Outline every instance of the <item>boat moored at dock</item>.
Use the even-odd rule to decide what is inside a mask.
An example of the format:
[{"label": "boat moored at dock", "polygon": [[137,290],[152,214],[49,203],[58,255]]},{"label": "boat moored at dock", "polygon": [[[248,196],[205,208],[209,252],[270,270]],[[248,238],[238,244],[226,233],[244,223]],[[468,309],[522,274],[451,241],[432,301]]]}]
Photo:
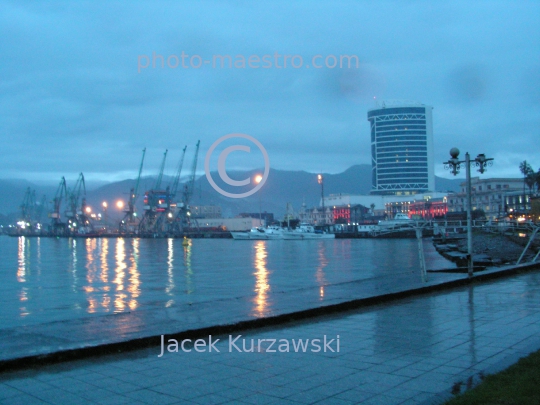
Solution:
[{"label": "boat moored at dock", "polygon": [[305,240],[318,239],[316,240],[325,239],[335,239],[335,234],[324,232],[326,231],[317,230],[311,225],[303,223],[296,228],[292,230],[287,230],[283,231],[283,238],[287,240]]},{"label": "boat moored at dock", "polygon": [[238,240],[268,240],[283,239],[283,229],[277,226],[270,225],[266,228],[262,227],[257,227],[253,228],[249,231],[245,232],[231,232],[233,239]]}]

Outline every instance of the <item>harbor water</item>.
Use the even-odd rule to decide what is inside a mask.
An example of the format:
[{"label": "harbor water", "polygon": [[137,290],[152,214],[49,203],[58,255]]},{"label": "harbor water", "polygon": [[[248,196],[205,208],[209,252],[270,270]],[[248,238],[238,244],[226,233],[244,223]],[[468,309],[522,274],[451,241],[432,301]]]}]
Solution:
[{"label": "harbor water", "polygon": [[[3,329],[119,313],[130,313],[153,308],[170,308],[207,302],[214,302],[218,311],[220,301],[239,298],[250,301],[250,317],[272,316],[275,303],[281,299],[293,300],[300,290],[317,288],[321,302],[325,300],[325,290],[328,286],[362,280],[389,279],[408,275],[414,279],[421,279],[417,241],[413,239],[345,239],[310,241],[235,241],[231,239],[193,239],[188,246],[183,246],[181,239],[93,238],[35,238],[2,236],[0,240],[0,320]],[[423,242],[427,269],[449,268],[455,265],[436,254],[429,239]]]}]

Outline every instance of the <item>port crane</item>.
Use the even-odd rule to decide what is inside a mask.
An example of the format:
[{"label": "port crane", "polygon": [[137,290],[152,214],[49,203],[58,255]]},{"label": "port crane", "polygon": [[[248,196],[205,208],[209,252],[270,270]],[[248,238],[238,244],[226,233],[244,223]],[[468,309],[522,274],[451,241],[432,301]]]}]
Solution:
[{"label": "port crane", "polygon": [[36,203],[35,196],[35,191],[28,187],[26,191],[24,196],[23,201],[20,207],[21,209],[21,221],[23,221],[28,225],[25,225],[29,227],[34,218],[35,207]]},{"label": "port crane", "polygon": [[[71,233],[87,234],[93,232],[93,227],[87,212],[86,199],[86,192],[85,181],[83,173],[80,173],[73,189],[69,191],[67,201],[68,199],[68,206],[65,214],[68,219],[68,231]],[[81,202],[79,206],[79,201]]]},{"label": "port crane", "polygon": [[65,234],[66,224],[61,221],[61,216],[60,212],[62,201],[65,197],[67,200],[67,194],[66,181],[64,177],[62,177],[54,198],[53,201],[53,211],[49,213],[49,217],[51,218],[51,222],[49,226],[49,230],[51,234],[59,236]]},{"label": "port crane", "polygon": [[36,203],[35,218],[35,220],[37,223],[38,228],[41,228],[41,223],[43,212],[46,211],[47,207],[47,200],[46,195],[43,195],[41,201],[38,203]]},{"label": "port crane", "polygon": [[35,224],[35,212],[36,208],[35,191],[28,187],[23,198],[23,200],[20,206],[21,211],[21,215],[19,221],[17,222],[19,234],[28,234],[33,232]]},{"label": "port crane", "polygon": [[130,189],[130,194],[127,206],[124,212],[125,214],[119,225],[119,233],[134,233],[138,226],[137,219],[137,215],[135,206],[138,196],[140,182],[144,161],[146,151],[145,147],[142,152],[142,157],[136,182],[135,187]]},{"label": "port crane", "polygon": [[174,233],[174,224],[176,216],[176,211],[181,203],[176,202],[176,196],[180,182],[180,180],[185,154],[187,148],[187,144],[182,151],[182,155],[177,168],[176,174],[174,178],[171,186],[167,188],[168,196],[168,208],[166,212],[167,226],[167,231],[170,235]]},{"label": "port crane", "polygon": [[168,196],[166,190],[160,190],[168,149],[164,153],[164,154],[156,182],[153,189],[145,192],[144,201],[144,213],[139,226],[139,233],[142,235],[160,236],[162,229],[163,217],[161,214],[168,208]]},{"label": "port crane", "polygon": [[190,206],[189,205],[194,190],[194,186],[200,141],[200,140],[196,143],[196,148],[191,170],[190,176],[187,182],[184,186],[182,202],[177,204],[177,214],[173,223],[172,229],[174,234],[179,236],[183,234],[188,230],[193,228],[193,224],[198,230],[198,224],[196,220],[191,218]]}]

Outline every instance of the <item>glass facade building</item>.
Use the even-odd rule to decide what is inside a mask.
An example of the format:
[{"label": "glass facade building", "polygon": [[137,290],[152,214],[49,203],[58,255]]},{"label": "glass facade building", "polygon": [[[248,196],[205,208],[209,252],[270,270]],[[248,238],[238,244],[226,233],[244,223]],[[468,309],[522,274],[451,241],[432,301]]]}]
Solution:
[{"label": "glass facade building", "polygon": [[411,104],[409,105],[396,105],[379,108],[368,111],[368,120],[370,122],[371,138],[372,170],[372,194],[386,195],[384,194],[403,195],[414,194],[429,191],[434,191],[433,131],[432,126],[432,107],[420,104]]}]

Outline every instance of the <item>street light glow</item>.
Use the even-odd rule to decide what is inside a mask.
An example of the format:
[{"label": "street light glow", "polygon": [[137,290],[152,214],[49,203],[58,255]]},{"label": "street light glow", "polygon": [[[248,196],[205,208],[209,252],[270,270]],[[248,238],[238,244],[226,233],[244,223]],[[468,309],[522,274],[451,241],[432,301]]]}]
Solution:
[{"label": "street light glow", "polygon": [[105,200],[102,204],[102,205],[105,210],[108,206],[108,204]]},{"label": "street light glow", "polygon": [[124,202],[122,200],[118,200],[116,204],[117,208],[122,209],[124,206]]},{"label": "street light glow", "polygon": [[258,185],[262,180],[263,176],[259,174],[260,175],[256,175],[254,179],[254,180]]}]

